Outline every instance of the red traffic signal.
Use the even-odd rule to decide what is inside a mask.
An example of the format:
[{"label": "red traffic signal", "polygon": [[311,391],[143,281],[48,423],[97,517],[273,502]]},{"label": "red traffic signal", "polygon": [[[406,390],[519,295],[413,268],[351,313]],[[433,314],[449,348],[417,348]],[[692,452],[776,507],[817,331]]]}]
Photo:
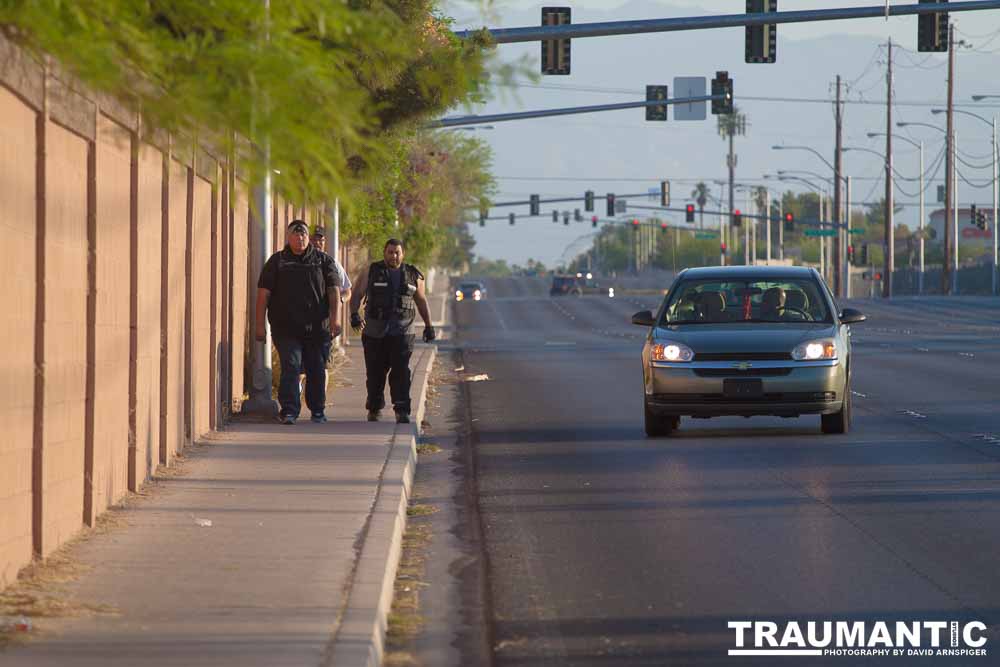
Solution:
[{"label": "red traffic signal", "polygon": [[632,222],[633,227],[636,228],[639,226],[639,220],[637,219],[633,219]]},{"label": "red traffic signal", "polygon": [[734,209],[732,219],[732,225],[738,227],[742,225],[742,215],[740,209]]},{"label": "red traffic signal", "polygon": [[597,227],[598,223],[598,217],[596,216],[592,216],[591,220],[592,224],[592,227]]},{"label": "red traffic signal", "polygon": [[661,227],[661,231],[665,233],[667,231],[668,227],[667,223],[663,222],[660,226]]},{"label": "red traffic signal", "polygon": [[695,206],[692,204],[687,204],[685,208],[685,221],[689,223],[694,222],[694,218]]},{"label": "red traffic signal", "polygon": [[721,243],[720,246],[720,250],[721,254],[725,254],[727,249],[727,247],[725,243]]},{"label": "red traffic signal", "polygon": [[788,222],[792,222],[794,221],[794,217],[792,213],[790,212],[785,214],[785,220]]}]

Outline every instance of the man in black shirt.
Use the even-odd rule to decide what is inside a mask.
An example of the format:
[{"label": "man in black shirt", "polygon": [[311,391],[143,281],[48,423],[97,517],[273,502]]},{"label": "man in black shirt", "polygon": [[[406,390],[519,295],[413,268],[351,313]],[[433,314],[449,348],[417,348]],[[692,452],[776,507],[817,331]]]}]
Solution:
[{"label": "man in black shirt", "polygon": [[410,331],[416,312],[420,314],[425,326],[423,336],[425,343],[434,340],[436,336],[431,320],[425,295],[423,274],[414,266],[403,263],[403,243],[396,239],[389,239],[384,247],[384,259],[363,269],[355,283],[355,289],[350,302],[352,327],[357,330],[363,326],[359,311],[363,296],[365,300],[365,320],[362,338],[366,367],[368,421],[377,421],[385,404],[384,391],[387,373],[397,423],[409,423],[411,407],[410,395],[411,375],[409,367],[414,338]]},{"label": "man in black shirt", "polygon": [[303,371],[306,376],[306,402],[312,414],[312,421],[322,423],[327,421],[325,415],[326,392],[325,371],[331,350],[332,338],[342,333],[339,322],[340,294],[340,279],[332,258],[310,246],[308,226],[302,220],[294,220],[288,225],[284,249],[270,257],[262,269],[258,284],[255,330],[257,340],[265,339],[265,311],[281,363],[278,397],[282,424],[294,424],[301,410],[299,376]]}]

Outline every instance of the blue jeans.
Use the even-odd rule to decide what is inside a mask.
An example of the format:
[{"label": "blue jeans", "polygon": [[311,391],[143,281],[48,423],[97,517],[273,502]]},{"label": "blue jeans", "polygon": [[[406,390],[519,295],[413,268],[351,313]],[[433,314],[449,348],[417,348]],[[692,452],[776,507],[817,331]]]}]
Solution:
[{"label": "blue jeans", "polygon": [[297,417],[301,410],[299,376],[304,372],[306,376],[306,403],[313,415],[322,415],[325,409],[326,397],[326,365],[329,359],[332,343],[332,339],[320,340],[304,339],[296,337],[274,336],[273,341],[277,349],[281,364],[278,394],[281,415]]}]

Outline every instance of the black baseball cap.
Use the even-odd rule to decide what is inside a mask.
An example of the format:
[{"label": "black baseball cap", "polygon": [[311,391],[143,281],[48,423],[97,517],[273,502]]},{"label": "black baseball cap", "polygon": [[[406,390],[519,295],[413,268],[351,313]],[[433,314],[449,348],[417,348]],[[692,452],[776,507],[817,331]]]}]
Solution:
[{"label": "black baseball cap", "polygon": [[304,232],[308,234],[309,230],[308,225],[304,221],[300,220],[293,220],[288,224],[287,231],[300,231]]},{"label": "black baseball cap", "polygon": [[318,237],[325,237],[325,230],[323,227],[317,226],[312,233],[313,236]]}]

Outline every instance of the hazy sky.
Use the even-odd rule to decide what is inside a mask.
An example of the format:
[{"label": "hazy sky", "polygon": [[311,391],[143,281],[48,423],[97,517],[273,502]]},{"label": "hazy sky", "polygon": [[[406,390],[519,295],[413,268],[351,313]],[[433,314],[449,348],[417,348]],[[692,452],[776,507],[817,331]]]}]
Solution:
[{"label": "hazy sky", "polygon": [[[736,102],[749,117],[749,135],[737,139],[737,180],[799,191],[809,188],[804,183],[761,181],[763,174],[783,168],[827,173],[820,160],[804,152],[770,150],[773,144],[807,144],[833,159],[832,82],[839,73],[850,86],[844,124],[844,144],[881,153],[885,141],[866,134],[885,130],[885,42],[888,36],[901,47],[894,59],[898,68],[894,86],[899,104],[894,120],[941,124],[929,111],[945,99],[946,55],[916,53],[916,16],[779,25],[777,65],[744,65],[742,29],[580,39],[573,42],[573,75],[566,77],[545,77],[537,84],[521,85],[514,94],[503,88],[494,100],[473,110],[456,109],[448,114],[493,113],[640,99],[646,83],[670,84],[674,76],[710,76],[716,69],[728,69],[736,82]],[[704,122],[644,123],[641,109],[598,114],[500,123],[492,130],[476,132],[493,147],[499,190],[497,201],[521,200],[536,192],[545,197],[577,196],[586,188],[598,193],[644,192],[663,178],[672,180],[675,205],[683,205],[697,179],[709,183],[725,176],[724,148],[711,116]],[[744,12],[744,0],[585,0],[547,3],[505,0],[493,3],[485,20],[479,2],[449,2],[444,10],[456,19],[455,27],[508,27],[538,24],[541,4],[572,6],[574,23]],[[522,263],[530,256],[551,265],[578,246],[587,246],[590,224],[555,225],[543,219],[519,218],[515,227],[493,220],[484,228],[472,227],[478,255]],[[1000,10],[951,14],[959,32],[975,49],[959,53],[956,102],[985,117],[992,116],[1000,107],[970,104],[971,93],[1000,93]],[[978,187],[960,183],[959,201],[990,205],[989,128],[973,118],[956,116],[960,150],[965,150],[964,176]],[[881,198],[883,165],[877,154],[855,151],[845,155],[846,173],[855,178],[854,205]],[[927,215],[936,207],[936,188],[944,171],[934,161],[941,154],[942,134],[929,128],[901,130],[903,137],[926,142]],[[912,227],[917,225],[916,182],[897,181],[896,201],[908,206],[896,219]],[[823,1],[779,0],[780,11],[853,6],[880,6],[878,0]],[[915,176],[920,172],[916,149],[901,138],[894,150],[895,166],[900,174]],[[506,62],[526,57],[530,69],[537,71],[538,43],[500,45],[497,55]],[[524,215],[520,209],[494,208],[490,216]],[[810,98],[820,103],[782,102],[786,98]]]}]

